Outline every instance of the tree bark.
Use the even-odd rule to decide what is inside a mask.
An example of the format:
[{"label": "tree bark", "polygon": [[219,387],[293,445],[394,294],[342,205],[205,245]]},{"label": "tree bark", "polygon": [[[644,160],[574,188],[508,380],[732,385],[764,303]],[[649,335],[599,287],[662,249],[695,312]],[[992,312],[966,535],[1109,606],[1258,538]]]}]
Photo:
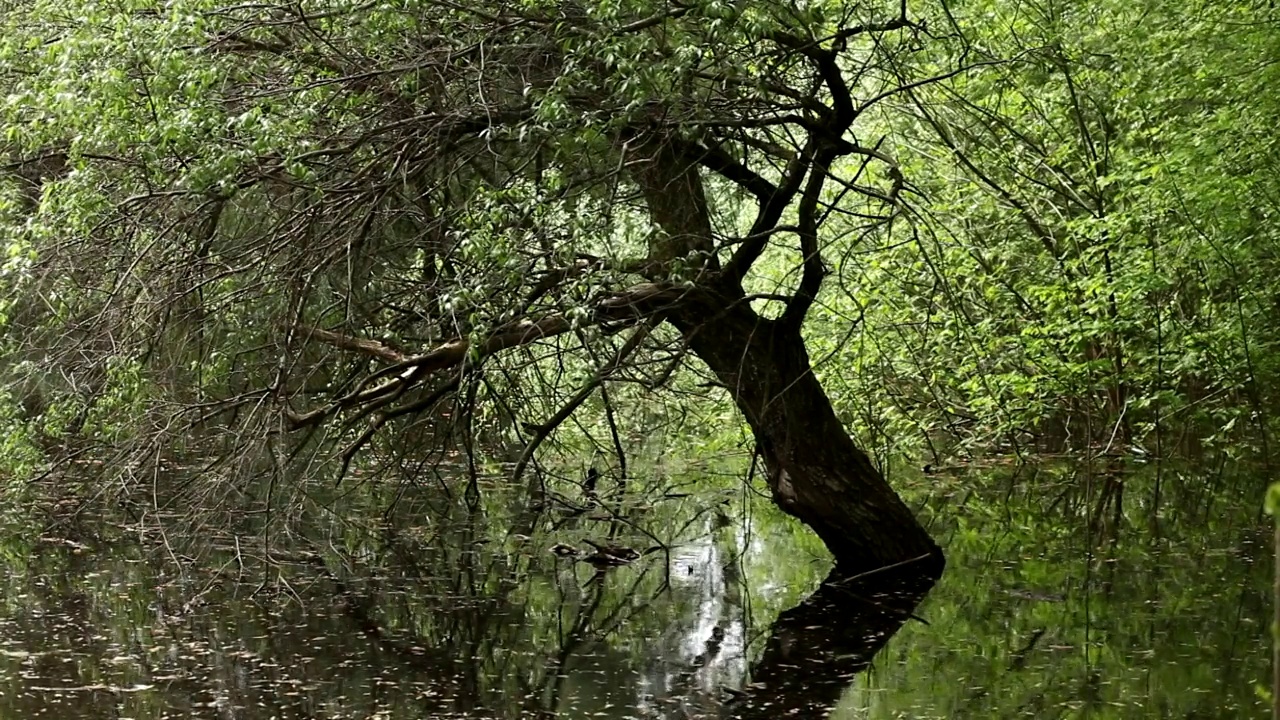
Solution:
[{"label": "tree bark", "polygon": [[741,298],[707,293],[688,303],[670,320],[683,332],[692,350],[726,387],[753,430],[773,498],[780,508],[810,526],[833,554],[839,574],[850,575],[906,564],[910,570],[937,577],[945,566],[942,552],[863,451],[855,444],[836,415],[813,370],[799,330],[757,315]]}]

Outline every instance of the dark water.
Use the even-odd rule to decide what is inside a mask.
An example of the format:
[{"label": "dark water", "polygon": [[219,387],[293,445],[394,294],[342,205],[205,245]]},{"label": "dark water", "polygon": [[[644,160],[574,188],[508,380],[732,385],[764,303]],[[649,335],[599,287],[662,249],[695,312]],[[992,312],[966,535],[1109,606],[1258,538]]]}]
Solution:
[{"label": "dark water", "polygon": [[[1154,513],[1151,474],[1105,479],[1062,468],[1030,474],[986,473],[897,480],[900,487],[930,498],[920,509],[950,553],[947,575],[917,607],[910,588],[881,579],[819,586],[829,569],[820,546],[805,531],[759,502],[728,503],[712,514],[690,509],[715,505],[694,494],[674,509],[646,508],[645,523],[588,515],[554,524],[542,517],[523,534],[495,508],[456,517],[426,516],[390,536],[343,531],[345,521],[326,521],[310,542],[277,538],[268,547],[260,535],[161,535],[150,525],[81,516],[57,521],[35,541],[15,529],[6,543],[0,627],[0,718],[245,718],[767,718],[1261,718],[1268,707],[1258,691],[1269,677],[1268,530],[1256,511],[1259,483],[1168,472]],[[549,551],[556,541],[625,540],[645,550],[638,528],[674,546],[604,572]]]}]

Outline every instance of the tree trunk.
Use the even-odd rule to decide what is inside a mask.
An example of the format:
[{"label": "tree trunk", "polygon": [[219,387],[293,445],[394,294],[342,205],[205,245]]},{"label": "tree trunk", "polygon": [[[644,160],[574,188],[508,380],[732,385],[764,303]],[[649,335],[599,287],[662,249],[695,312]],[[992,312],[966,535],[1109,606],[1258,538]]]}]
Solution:
[{"label": "tree trunk", "polygon": [[[893,567],[937,577],[945,565],[942,552],[844,428],[813,372],[799,327],[825,275],[818,249],[818,207],[828,166],[841,152],[820,142],[798,155],[782,184],[760,193],[760,209],[752,228],[753,234],[774,228],[802,184],[805,192],[796,209],[803,260],[802,279],[781,320],[765,319],[750,308],[741,284],[744,263],[748,269],[762,249],[744,240],[728,263],[736,269],[722,268],[712,253],[700,276],[667,318],[682,332],[691,349],[725,385],[752,428],[775,503],[816,531],[834,556],[838,572],[846,576]],[[632,175],[643,192],[652,223],[663,231],[651,233],[648,259],[661,267],[674,256],[696,258],[713,246],[709,212],[696,159],[675,151],[669,137],[642,144]],[[840,74],[832,56],[821,56],[831,74]],[[836,138],[847,129],[849,118],[844,118],[844,126],[831,129]]]},{"label": "tree trunk", "polygon": [[857,574],[906,563],[914,571],[938,577],[944,566],[943,553],[838,420],[826,394],[814,374],[799,330],[760,316],[748,307],[741,297],[707,297],[704,302],[692,302],[672,320],[686,338],[693,352],[705,362],[729,391],[752,428],[775,502],[785,511],[811,527],[831,551],[841,574]]}]

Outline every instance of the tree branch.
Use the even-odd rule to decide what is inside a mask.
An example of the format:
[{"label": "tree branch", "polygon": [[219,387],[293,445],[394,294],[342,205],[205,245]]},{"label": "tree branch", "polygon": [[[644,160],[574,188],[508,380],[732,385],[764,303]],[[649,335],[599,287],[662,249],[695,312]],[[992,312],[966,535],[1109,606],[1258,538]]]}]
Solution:
[{"label": "tree branch", "polygon": [[691,142],[682,142],[681,150],[701,164],[702,166],[740,186],[762,201],[766,201],[777,192],[777,186],[743,165],[719,148],[707,147]]},{"label": "tree branch", "polygon": [[405,354],[390,346],[375,340],[353,337],[311,326],[306,326],[299,329],[308,337],[345,350],[353,351],[392,363],[402,363],[406,358]]},{"label": "tree branch", "polygon": [[342,482],[355,456],[387,422],[398,417],[428,410],[439,402],[449,393],[457,389],[461,382],[463,371],[459,369],[450,380],[425,397],[408,404],[399,406],[388,411],[375,414],[359,437],[348,445],[341,454],[341,466],[334,486]]},{"label": "tree branch", "polygon": [[798,208],[798,235],[802,257],[803,274],[795,294],[788,303],[779,320],[779,327],[798,331],[804,319],[816,298],[827,272],[823,263],[818,241],[818,218],[821,195],[829,170],[829,164],[840,154],[835,148],[825,148],[815,161]]},{"label": "tree branch", "polygon": [[811,165],[812,156],[817,144],[815,136],[811,134],[803,150],[792,159],[784,173],[782,184],[765,200],[761,200],[757,216],[747,238],[727,262],[721,276],[738,285],[767,246],[773,230],[800,188]]},{"label": "tree branch", "polygon": [[660,322],[660,318],[650,318],[638,326],[635,331],[609,363],[604,366],[563,406],[552,417],[542,424],[534,427],[534,434],[523,450],[513,470],[511,479],[513,483],[518,482],[528,464],[532,459],[537,447],[560,425],[569,418],[604,380],[619,368],[622,364],[640,345]]},{"label": "tree branch", "polygon": [[[353,392],[325,406],[306,413],[298,413],[286,407],[285,412],[292,430],[316,424],[343,410],[386,401],[388,397],[398,396],[433,372],[459,365],[470,357],[477,360],[502,351],[568,332],[583,325],[599,325],[616,322],[629,323],[669,311],[683,301],[690,289],[669,283],[644,283],[601,300],[585,319],[575,320],[561,314],[551,315],[536,321],[524,320],[500,327],[479,341],[458,338],[445,342],[428,352],[410,357],[396,355],[380,343],[311,328],[310,336],[338,347],[397,362],[365,379]],[[368,387],[377,378],[385,378],[395,375],[383,383]]]}]

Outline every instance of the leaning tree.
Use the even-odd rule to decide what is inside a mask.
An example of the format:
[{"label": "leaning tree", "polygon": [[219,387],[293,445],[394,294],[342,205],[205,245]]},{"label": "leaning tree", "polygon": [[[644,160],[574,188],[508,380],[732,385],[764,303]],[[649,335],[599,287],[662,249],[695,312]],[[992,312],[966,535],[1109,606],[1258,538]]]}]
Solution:
[{"label": "leaning tree", "polygon": [[[4,17],[6,273],[9,373],[24,380],[25,408],[65,434],[128,435],[136,450],[259,438],[270,463],[285,464],[325,446],[343,472],[375,443],[480,387],[527,436],[524,457],[592,392],[626,371],[657,389],[687,363],[711,375],[749,423],[774,501],[816,531],[844,570],[861,571],[907,562],[940,571],[942,554],[840,422],[814,372],[801,331],[823,288],[835,239],[883,229],[902,212],[904,179],[892,157],[856,133],[860,117],[904,87],[882,59],[910,51],[924,30],[897,4],[622,0],[605,3],[448,0],[342,0],[222,4],[219,0],[95,3],[30,0]],[[580,392],[567,393],[560,408],[536,418],[508,401],[487,370],[510,356],[598,354]]]}]

